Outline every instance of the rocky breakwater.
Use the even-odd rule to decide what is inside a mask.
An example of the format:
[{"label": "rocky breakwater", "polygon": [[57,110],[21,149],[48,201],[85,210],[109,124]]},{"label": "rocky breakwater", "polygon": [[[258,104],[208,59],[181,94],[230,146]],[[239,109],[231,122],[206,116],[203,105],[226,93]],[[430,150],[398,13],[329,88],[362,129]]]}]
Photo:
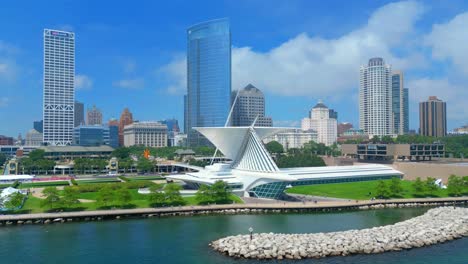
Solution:
[{"label": "rocky breakwater", "polygon": [[214,241],[210,245],[214,249],[231,257],[257,259],[286,259],[321,258],[321,257],[356,254],[367,254],[380,253],[388,251],[396,251],[432,245],[463,237],[468,235],[468,208],[442,207],[428,210],[425,214],[396,224],[365,229],[339,232],[304,234],[280,234],[268,233],[254,234],[251,240],[249,235],[243,235],[231,236]]}]

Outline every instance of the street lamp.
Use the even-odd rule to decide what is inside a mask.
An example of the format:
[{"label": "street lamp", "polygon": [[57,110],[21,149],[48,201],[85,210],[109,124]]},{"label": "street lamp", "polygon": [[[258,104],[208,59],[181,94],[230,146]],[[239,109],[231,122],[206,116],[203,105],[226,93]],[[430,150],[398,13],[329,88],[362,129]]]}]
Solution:
[{"label": "street lamp", "polygon": [[250,233],[250,240],[252,240],[253,234],[253,228],[251,227],[250,226],[248,230]]}]

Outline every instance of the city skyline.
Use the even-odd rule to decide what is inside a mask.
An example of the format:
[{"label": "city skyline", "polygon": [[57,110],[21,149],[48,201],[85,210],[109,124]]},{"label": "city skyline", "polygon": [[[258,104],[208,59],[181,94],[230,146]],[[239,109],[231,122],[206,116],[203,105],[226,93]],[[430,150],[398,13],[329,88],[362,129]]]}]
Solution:
[{"label": "city skyline", "polygon": [[[169,29],[159,37],[143,37],[149,44],[125,41],[117,45],[121,37],[118,33],[132,32],[141,35],[141,31],[154,26],[146,13],[142,13],[143,30],[129,22],[131,17],[122,16],[120,20],[124,26],[119,27],[119,22],[106,17],[99,26],[93,13],[82,21],[60,15],[53,19],[41,20],[42,15],[34,13],[29,16],[36,21],[30,23],[18,23],[12,28],[5,28],[0,35],[0,86],[3,92],[0,99],[0,118],[12,120],[8,127],[2,127],[0,134],[15,136],[19,133],[23,135],[30,130],[32,121],[41,120],[41,110],[42,50],[40,35],[44,27],[75,31],[77,41],[76,70],[76,99],[88,106],[95,102],[102,108],[105,120],[118,116],[124,106],[128,106],[139,120],[156,120],[174,117],[183,122],[183,92],[186,87],[180,80],[186,78],[183,73],[186,41],[185,30],[191,25],[208,20],[228,16],[232,29],[233,61],[232,90],[240,89],[249,83],[261,88],[265,95],[268,112],[278,126],[293,125],[299,128],[300,121],[313,103],[322,98],[329,102],[340,114],[339,122],[349,122],[358,127],[358,111],[357,102],[359,66],[371,57],[380,56],[395,69],[401,69],[405,75],[405,88],[410,88],[410,129],[418,129],[418,103],[433,95],[447,102],[448,130],[465,125],[467,118],[467,110],[462,101],[466,92],[462,88],[466,81],[461,74],[468,71],[465,62],[461,61],[464,47],[451,49],[438,41],[444,38],[454,38],[452,34],[461,25],[466,25],[466,6],[455,4],[453,10],[446,9],[433,2],[411,2],[357,4],[356,15],[346,27],[328,33],[314,25],[309,29],[294,19],[274,23],[267,27],[268,15],[261,12],[257,18],[261,23],[257,26],[252,26],[253,18],[240,19],[241,13],[252,6],[258,6],[260,2],[248,3],[243,1],[237,6],[224,2],[197,16],[176,16],[176,26],[171,26],[168,20]],[[337,55],[345,41],[365,36],[376,37],[376,48],[357,46],[359,51],[355,54],[345,54],[332,70],[329,65],[320,65],[310,57],[316,53],[331,58]],[[314,5],[299,1],[293,3],[290,11],[285,13],[288,17]],[[306,61],[316,66],[297,70],[295,74],[286,72],[281,64],[296,66]],[[344,20],[337,15],[332,21],[326,21],[323,15],[314,17],[314,21],[338,25]],[[398,19],[402,32],[395,32],[395,28],[385,23],[389,19]],[[7,3],[4,9],[12,13],[19,12],[20,6]],[[424,42],[403,43],[414,36],[423,38]],[[378,33],[375,26],[381,26],[380,31],[391,34],[392,38],[385,38]],[[279,63],[274,53],[284,54],[284,60]],[[165,4],[161,9],[175,12],[174,7]],[[106,50],[102,46],[111,39],[113,46]],[[156,60],[152,67],[142,56]],[[331,14],[342,14],[342,9],[324,12]],[[24,104],[23,111],[16,111],[18,102]],[[422,46],[429,50],[419,53],[414,51]],[[274,75],[285,80],[270,78],[274,83],[264,81]],[[2,21],[12,17],[2,11]],[[122,12],[122,7],[113,7],[112,12]],[[270,26],[281,28],[269,34]],[[291,57],[290,51],[296,51],[299,57]],[[113,98],[99,102],[95,98]],[[83,8],[74,3],[71,8]],[[324,11],[326,6],[322,5],[317,9]],[[336,78],[336,72],[341,73],[340,78]],[[253,69],[248,62],[260,69]],[[439,12],[435,15],[434,6]],[[41,25],[35,22],[44,21]]]}]

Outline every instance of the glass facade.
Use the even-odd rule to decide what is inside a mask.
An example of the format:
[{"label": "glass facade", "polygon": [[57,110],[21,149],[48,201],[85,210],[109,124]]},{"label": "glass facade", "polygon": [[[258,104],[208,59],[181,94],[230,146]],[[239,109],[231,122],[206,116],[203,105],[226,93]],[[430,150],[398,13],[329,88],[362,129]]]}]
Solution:
[{"label": "glass facade", "polygon": [[402,134],[400,133],[401,115],[401,105],[400,98],[402,95],[400,91],[401,91],[401,78],[400,74],[393,74],[392,77],[392,111],[394,127],[393,132],[395,134]]},{"label": "glass facade", "polygon": [[81,126],[74,128],[73,139],[73,144],[81,146],[96,146],[107,145],[113,148],[117,148],[119,144],[118,143],[118,126]]},{"label": "glass facade", "polygon": [[408,134],[409,132],[409,92],[408,88],[404,88],[403,101],[403,118],[404,116],[403,132],[404,134]]},{"label": "glass facade", "polygon": [[188,71],[187,84],[186,115],[187,119],[185,123],[188,134],[188,141],[191,146],[210,145],[209,141],[191,127],[209,127],[224,126],[230,109],[231,81],[231,38],[229,22],[227,19],[219,19],[195,25],[191,27],[187,30],[187,67]]},{"label": "glass facade", "polygon": [[74,117],[74,103],[75,91],[74,87],[75,65],[75,34],[71,32],[46,29],[44,31],[44,75],[43,106],[43,138],[44,144],[62,146],[72,144],[73,139]]},{"label": "glass facade", "polygon": [[269,183],[257,186],[249,190],[249,195],[252,197],[274,199],[279,199],[285,190],[287,185],[295,186],[306,185],[325,184],[336,183],[350,182],[365,181],[386,179],[390,179],[398,176],[392,175],[381,175],[383,176],[361,177],[335,178],[315,180],[306,180],[290,182],[277,182]]}]

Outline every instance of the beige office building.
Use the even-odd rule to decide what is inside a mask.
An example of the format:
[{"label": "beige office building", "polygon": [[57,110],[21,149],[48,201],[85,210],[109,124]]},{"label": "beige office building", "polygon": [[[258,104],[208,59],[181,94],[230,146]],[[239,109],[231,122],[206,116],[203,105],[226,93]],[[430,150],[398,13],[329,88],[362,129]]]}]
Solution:
[{"label": "beige office building", "polygon": [[125,126],[123,131],[124,137],[124,146],[136,146],[159,147],[167,147],[167,126],[158,122],[135,122]]}]

